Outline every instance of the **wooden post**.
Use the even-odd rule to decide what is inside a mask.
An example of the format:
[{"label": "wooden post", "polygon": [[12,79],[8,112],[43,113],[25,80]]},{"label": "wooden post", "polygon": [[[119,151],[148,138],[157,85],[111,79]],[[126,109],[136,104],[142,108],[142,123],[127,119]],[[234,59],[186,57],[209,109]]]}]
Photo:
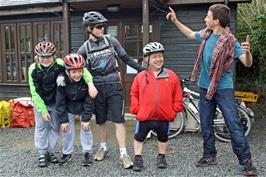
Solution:
[{"label": "wooden post", "polygon": [[[143,48],[149,41],[149,4],[148,0],[143,0]],[[145,67],[145,63],[143,63],[144,65]]]},{"label": "wooden post", "polygon": [[70,53],[70,21],[69,16],[70,18],[69,11],[69,4],[65,2],[63,4],[63,20],[64,36],[64,54],[66,55]]}]

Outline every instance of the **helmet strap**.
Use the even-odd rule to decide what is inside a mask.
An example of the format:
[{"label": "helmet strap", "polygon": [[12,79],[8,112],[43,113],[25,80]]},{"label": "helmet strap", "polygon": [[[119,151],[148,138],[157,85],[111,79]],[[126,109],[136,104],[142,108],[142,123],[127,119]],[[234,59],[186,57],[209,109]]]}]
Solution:
[{"label": "helmet strap", "polygon": [[90,32],[89,32],[89,34],[90,34],[97,40],[101,38],[96,36],[92,33]]}]

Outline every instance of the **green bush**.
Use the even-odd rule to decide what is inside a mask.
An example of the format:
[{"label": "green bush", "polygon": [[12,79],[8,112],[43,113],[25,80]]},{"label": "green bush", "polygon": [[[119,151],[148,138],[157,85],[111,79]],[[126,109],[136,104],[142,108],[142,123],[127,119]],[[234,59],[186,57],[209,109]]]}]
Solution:
[{"label": "green bush", "polygon": [[266,97],[266,9],[266,0],[254,0],[249,4],[242,4],[238,6],[237,32],[237,38],[241,41],[245,41],[246,34],[250,34],[251,38],[250,45],[251,43],[251,50],[253,57],[253,66],[250,68],[245,68],[241,62],[237,62],[236,67],[236,86],[235,84],[237,90],[250,91],[258,93],[259,95],[260,104],[264,105]]}]

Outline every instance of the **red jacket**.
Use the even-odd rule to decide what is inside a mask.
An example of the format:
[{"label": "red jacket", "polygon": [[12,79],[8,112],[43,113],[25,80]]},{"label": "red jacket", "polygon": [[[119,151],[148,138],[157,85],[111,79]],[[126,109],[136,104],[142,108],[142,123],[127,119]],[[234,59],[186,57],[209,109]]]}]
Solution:
[{"label": "red jacket", "polygon": [[147,76],[146,80],[146,71],[140,72],[135,78],[132,85],[131,90],[130,96],[131,100],[130,112],[136,115],[137,121],[154,120],[161,120],[174,121],[176,112],[181,112],[183,109],[182,92],[179,79],[177,75],[173,71],[165,69],[155,77],[152,71],[148,69]]}]

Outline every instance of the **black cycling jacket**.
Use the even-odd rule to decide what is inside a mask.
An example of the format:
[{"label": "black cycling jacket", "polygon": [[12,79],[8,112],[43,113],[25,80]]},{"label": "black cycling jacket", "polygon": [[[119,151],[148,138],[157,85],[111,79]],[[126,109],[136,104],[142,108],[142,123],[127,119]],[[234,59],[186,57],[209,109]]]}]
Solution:
[{"label": "black cycling jacket", "polygon": [[56,109],[60,124],[61,123],[65,123],[69,122],[68,118],[67,113],[73,113],[71,114],[81,115],[81,120],[82,122],[86,122],[90,121],[92,114],[92,100],[88,94],[88,86],[83,79],[77,82],[72,80],[66,75],[64,75],[66,86],[58,86],[57,88],[56,101]]},{"label": "black cycling jacket", "polygon": [[[38,105],[38,101],[37,97],[35,100],[36,95],[35,92],[42,99],[45,104],[46,105],[50,105],[55,103],[56,86],[57,88],[56,82],[57,76],[62,73],[64,73],[64,69],[63,62],[61,59],[57,59],[52,65],[46,68],[39,64],[35,63],[34,63],[30,66],[29,73],[29,82],[33,99],[36,105],[37,103]],[[45,108],[39,108],[42,109],[38,111],[44,110],[43,109]]]}]

